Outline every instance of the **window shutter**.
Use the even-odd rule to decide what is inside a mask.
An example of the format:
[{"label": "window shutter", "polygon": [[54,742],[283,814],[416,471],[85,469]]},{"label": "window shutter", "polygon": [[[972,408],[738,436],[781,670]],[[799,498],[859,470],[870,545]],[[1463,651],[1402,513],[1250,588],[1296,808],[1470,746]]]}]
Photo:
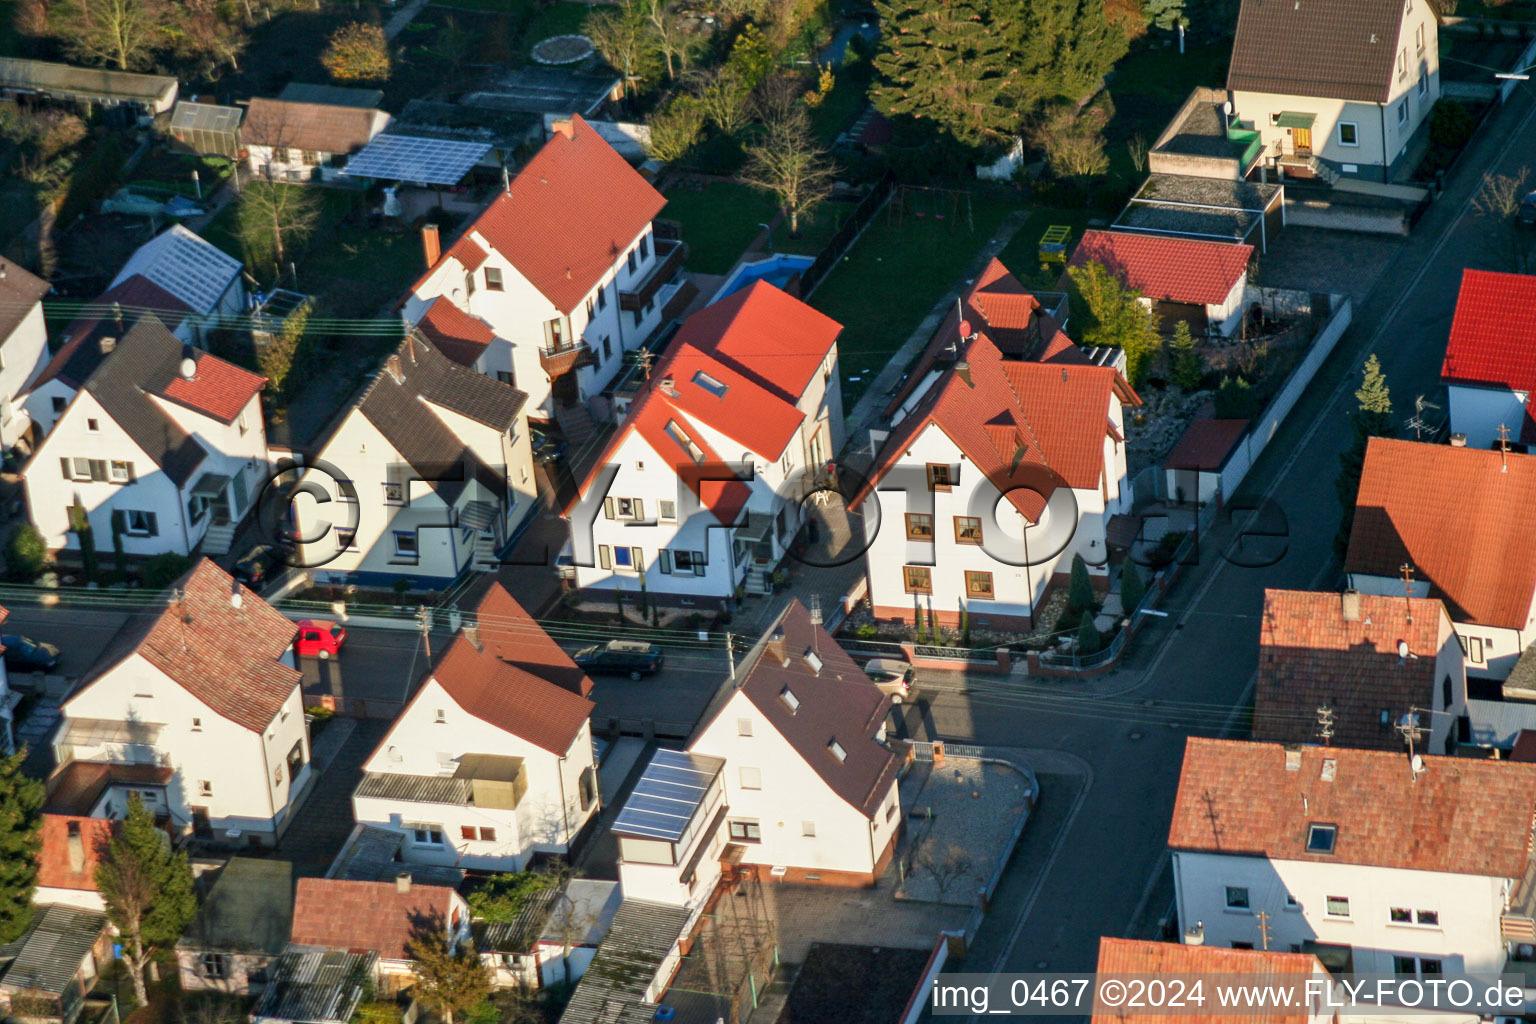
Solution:
[{"label": "window shutter", "polygon": [[157,515],[155,512],[145,512],[144,515],[147,532],[149,536],[158,536]]},{"label": "window shutter", "polygon": [[657,565],[661,573],[668,574],[672,573],[671,554],[667,549],[660,549],[657,555]]},{"label": "window shutter", "polygon": [[704,552],[700,551],[692,551],[693,567],[694,576],[704,576],[706,573],[706,569]]},{"label": "window shutter", "polygon": [[611,520],[615,519],[615,510],[614,499],[611,497],[604,497],[604,506],[605,518]]},{"label": "window shutter", "polygon": [[634,518],[638,521],[643,521],[645,517],[643,509],[643,500],[639,498],[634,498]]},{"label": "window shutter", "polygon": [[598,551],[600,568],[605,569],[611,569],[612,565],[611,558],[611,551],[609,545],[599,545]]},{"label": "window shutter", "polygon": [[92,481],[106,481],[108,477],[107,464],[105,460],[95,459],[90,459],[90,477]]},{"label": "window shutter", "polygon": [[643,573],[645,570],[642,549],[637,546],[631,549],[633,557],[634,569],[638,573]]},{"label": "window shutter", "polygon": [[115,509],[110,511],[110,516],[109,520],[112,532],[115,534],[125,532],[126,528],[123,511]]},{"label": "window shutter", "polygon": [[129,461],[126,465],[127,471],[127,482],[132,483],[136,481],[136,477],[135,466],[133,462]]},{"label": "window shutter", "polygon": [[73,479],[72,474],[71,460],[66,457],[61,457],[61,466],[64,479],[68,481]]}]

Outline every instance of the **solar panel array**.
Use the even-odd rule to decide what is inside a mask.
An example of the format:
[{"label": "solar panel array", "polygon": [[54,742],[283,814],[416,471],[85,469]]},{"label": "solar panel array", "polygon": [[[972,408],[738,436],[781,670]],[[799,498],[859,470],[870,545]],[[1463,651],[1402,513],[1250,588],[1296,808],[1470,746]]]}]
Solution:
[{"label": "solar panel array", "polygon": [[341,173],[350,176],[425,184],[456,185],[491,149],[490,143],[388,134],[380,134],[350,159]]},{"label": "solar panel array", "polygon": [[713,779],[723,767],[724,760],[686,752],[662,749],[657,751],[644,771],[613,825],[613,830],[622,834],[675,842],[681,839],[691,818],[703,801]]}]

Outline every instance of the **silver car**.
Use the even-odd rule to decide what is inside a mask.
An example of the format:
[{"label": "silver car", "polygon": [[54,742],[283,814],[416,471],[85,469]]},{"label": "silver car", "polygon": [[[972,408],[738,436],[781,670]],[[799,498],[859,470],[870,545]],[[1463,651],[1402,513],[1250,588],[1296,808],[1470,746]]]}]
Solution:
[{"label": "silver car", "polygon": [[909,696],[914,672],[910,664],[899,659],[883,658],[875,658],[865,664],[864,671],[883,693],[890,695],[895,703],[900,704]]}]

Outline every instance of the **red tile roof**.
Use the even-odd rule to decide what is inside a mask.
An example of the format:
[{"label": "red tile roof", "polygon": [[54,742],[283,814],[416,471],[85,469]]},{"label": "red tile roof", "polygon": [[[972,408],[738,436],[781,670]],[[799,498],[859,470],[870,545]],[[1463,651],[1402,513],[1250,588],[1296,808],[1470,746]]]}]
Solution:
[{"label": "red tile roof", "polygon": [[1216,471],[1221,469],[1243,435],[1249,423],[1247,419],[1204,419],[1191,422],[1173,449],[1163,460],[1164,468],[1207,471]]},{"label": "red tile roof", "polygon": [[1536,276],[1466,269],[1463,275],[1442,368],[1442,379],[1450,383],[1501,387],[1528,393],[1525,416],[1521,424],[1508,424],[1514,437],[1527,443],[1536,442],[1536,351]]},{"label": "red tile roof", "polygon": [[969,384],[957,370],[958,363],[935,363],[928,371],[943,374],[895,426],[882,448],[868,483],[848,502],[856,506],[903,457],[907,448],[930,425],[942,431],[1024,516],[1035,522],[1052,493],[1063,483],[1075,489],[1098,489],[1104,469],[1104,439],[1114,433],[1109,417],[1112,401],[1139,403],[1139,399],[1114,367],[1049,364],[1006,359],[985,333],[960,346],[957,354],[968,366]]},{"label": "red tile roof", "polygon": [[[1266,590],[1263,614],[1253,729],[1254,739],[1287,742],[1319,742],[1317,707],[1326,704],[1334,711],[1332,743],[1351,747],[1402,750],[1403,740],[1394,730],[1380,726],[1380,713],[1384,708],[1392,725],[1414,707],[1433,708],[1437,702],[1436,656],[1445,643],[1455,643],[1451,625],[1440,600],[1356,594],[1360,608],[1355,622],[1344,619],[1344,598],[1338,593]],[[1414,658],[1400,659],[1398,642],[1406,642]]]},{"label": "red tile roof", "polygon": [[1150,299],[1188,304],[1221,305],[1245,272],[1253,253],[1253,246],[1223,242],[1090,229],[1085,232],[1070,260],[1070,266],[1080,267],[1091,261],[1098,262],[1118,278]]},{"label": "red tile roof", "polygon": [[474,272],[482,265],[487,257],[485,250],[465,233],[449,250],[447,255],[456,259],[467,271]]},{"label": "red tile roof", "polygon": [[[1170,849],[1266,857],[1275,860],[1325,862],[1520,879],[1530,856],[1533,812],[1536,808],[1536,765],[1433,756],[1422,758],[1426,770],[1414,780],[1406,753],[1311,746],[1300,747],[1300,769],[1287,771],[1287,749],[1281,744],[1189,738],[1168,840]],[[1338,830],[1333,854],[1306,851],[1311,823],[1337,824]],[[1330,761],[1332,780],[1323,778]]]},{"label": "red tile roof", "polygon": [[1431,596],[1443,599],[1453,620],[1522,630],[1528,622],[1536,582],[1536,498],[1536,456],[1377,438],[1368,444],[1345,566],[1346,573],[1398,578],[1403,562],[1413,566],[1415,580],[1429,580]]},{"label": "red tile roof", "polygon": [[[572,312],[626,252],[665,204],[665,199],[578,115],[573,117],[570,136],[558,129],[496,200],[470,226],[563,313]],[[469,254],[462,241],[449,250],[452,255]]]},{"label": "red tile roof", "polygon": [[[750,496],[750,488],[740,480],[710,481],[704,477],[725,475],[721,465],[739,452],[717,453],[697,424],[705,425],[770,461],[777,461],[806,417],[794,404],[833,348],[841,326],[765,281],[756,284],[689,317],[658,365],[651,372],[649,381],[580,490],[585,494],[631,432],[637,433],[657,452],[723,525],[733,523]],[[667,431],[673,422],[695,443],[703,458],[697,459]],[[721,396],[704,387],[703,374],[726,388]]]},{"label": "red tile roof", "polygon": [[[294,694],[302,673],[278,660],[287,652],[298,630],[295,623],[231,577],[206,557],[172,586],[182,592],[182,599],[138,614],[125,623],[84,678],[74,695],[94,684],[133,654],[141,657],[222,717],[253,731],[262,732]],[[239,608],[231,602],[234,594],[240,596]]]},{"label": "red tile roof", "polygon": [[461,310],[446,296],[439,296],[431,302],[417,326],[438,348],[442,353],[461,365],[472,367],[489,344],[495,340],[495,334],[485,322]]},{"label": "red tile roof", "polygon": [[[879,691],[849,655],[817,624],[799,601],[793,599],[768,633],[783,630],[785,660],[778,659],[761,640],[740,670],[739,689],[836,795],[869,818],[878,814],[893,784],[902,759],[875,738],[891,706],[889,697]],[[800,703],[793,711],[780,695],[788,687]],[[844,760],[838,760],[828,748],[833,739],[844,749]],[[818,671],[805,657],[807,651],[814,651],[822,664]]]},{"label": "red tile roof", "polygon": [[[168,330],[174,331],[190,309],[185,303],[142,275],[133,275],[97,298],[91,305],[91,312],[76,318],[65,329],[64,336],[67,340],[53,356],[28,389],[33,390],[56,378],[78,390],[103,360],[99,342],[102,337],[121,337],[133,326],[144,312],[152,312]],[[115,302],[123,314],[123,329],[118,329],[110,311]]]},{"label": "red tile roof", "polygon": [[157,390],[162,397],[213,417],[227,424],[233,422],[254,397],[265,387],[268,379],[212,355],[200,352],[195,358],[195,371],[192,377],[172,376]]},{"label": "red tile roof", "polygon": [[591,679],[575,665],[568,653],[555,642],[500,582],[492,581],[475,606],[475,619],[481,640],[498,658],[582,697],[588,696],[594,685]]},{"label": "red tile roof", "polygon": [[409,943],[430,927],[446,934],[452,922],[454,890],[441,886],[412,884],[406,892],[399,892],[396,881],[378,882],[317,878],[300,878],[295,890],[291,939],[293,945],[351,951],[377,951],[383,959],[410,960]]},{"label": "red tile roof", "polygon": [[[1097,972],[1102,975],[1158,975],[1164,977],[1200,975],[1250,975],[1283,983],[1326,973],[1314,954],[1216,947],[1105,937],[1100,940]],[[1305,1006],[1290,1012],[1258,1009],[1248,1013],[1224,1008],[1220,1013],[1136,1012],[1133,1018],[1122,1011],[1096,1007],[1091,1024],[1127,1024],[1134,1019],[1135,1024],[1196,1024],[1202,1022],[1269,1024],[1307,1024],[1310,1018]]]},{"label": "red tile roof", "polygon": [[[37,884],[41,887],[88,891],[96,891],[95,871],[107,844],[111,841],[115,823],[109,819],[47,813],[41,816],[41,847],[38,857]],[[82,869],[77,872],[72,869],[69,848],[69,837],[72,830],[78,833],[82,847]]]},{"label": "red tile roof", "polygon": [[[501,660],[497,652],[503,649],[504,639],[476,644],[463,632],[448,646],[429,676],[467,713],[555,754],[565,755],[592,713],[592,701],[525,668]],[[498,629],[501,639],[507,634]]]},{"label": "red tile roof", "polygon": [[361,148],[383,131],[390,121],[390,114],[380,110],[323,103],[298,102],[257,96],[250,100],[241,130],[243,144],[331,153],[349,154]]}]

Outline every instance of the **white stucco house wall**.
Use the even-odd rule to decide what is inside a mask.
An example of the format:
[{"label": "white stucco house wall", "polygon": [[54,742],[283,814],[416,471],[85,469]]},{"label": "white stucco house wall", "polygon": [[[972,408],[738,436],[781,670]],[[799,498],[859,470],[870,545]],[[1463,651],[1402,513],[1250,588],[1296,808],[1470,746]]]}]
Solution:
[{"label": "white stucco house wall", "polygon": [[51,288],[50,284],[9,261],[0,264],[0,446],[11,447],[27,433],[30,422],[21,399],[27,389],[50,361],[42,300]]},{"label": "white stucco house wall", "polygon": [[529,395],[529,415],[541,421],[590,415],[609,420],[612,410],[592,402],[617,377],[626,353],[636,351],[664,321],[663,312],[682,286],[683,243],[656,237],[651,222],[666,200],[580,116],[557,122],[551,137],[508,186],[440,257],[429,240],[428,269],[404,302],[403,315],[462,363],[513,385]]},{"label": "white stucco house wall", "polygon": [[[310,753],[300,683],[291,648],[297,630],[293,623],[206,558],[174,585],[168,604],[137,613],[125,623],[61,708],[62,718],[52,740],[61,775],[75,763],[146,766],[170,770],[149,809],[168,813],[174,826],[226,841],[270,847],[286,830],[295,800],[311,781]],[[114,818],[122,813],[126,797],[91,813]]]},{"label": "white stucco house wall", "polygon": [[292,508],[303,563],[320,582],[389,586],[402,577],[422,587],[440,587],[471,568],[490,569],[534,511],[536,486],[523,392],[452,362],[418,332],[413,332],[375,373],[373,382],[318,447],[317,461],[303,469],[304,486],[318,488],[318,494],[299,495]]},{"label": "white stucco house wall", "polygon": [[[352,795],[355,821],[401,834],[400,858],[407,864],[444,865],[490,872],[521,872],[535,853],[568,854],[574,838],[599,808],[599,788],[589,718],[593,705],[582,692],[591,686],[578,672],[574,689],[558,683],[545,654],[554,642],[531,635],[539,627],[528,618],[520,627],[528,633],[515,639],[504,606],[516,604],[497,583],[475,616],[487,622],[485,636],[477,625],[460,632],[435,663],[382,742],[364,764],[364,777]],[[542,652],[537,662],[519,658],[521,649],[537,645]],[[565,658],[565,667],[567,679],[576,668]]]},{"label": "white stucco house wall", "polygon": [[836,345],[840,325],[766,282],[759,282],[691,316],[630,405],[621,424],[567,508],[576,585],[598,601],[637,596],[643,579],[648,597],[673,606],[723,608],[741,586],[748,594],[769,592],[772,569],[780,563],[806,516],[802,498],[830,481],[828,463],[843,444],[843,420]]},{"label": "white stucco house wall", "polygon": [[880,445],[868,482],[849,498],[850,507],[863,507],[870,601],[876,618],[912,622],[934,616],[945,626],[957,627],[964,607],[974,628],[1032,628],[1033,610],[1051,584],[1064,582],[1074,554],[1081,554],[1093,574],[1107,577],[1109,560],[1105,531],[1109,518],[1132,507],[1123,431],[1123,406],[1141,402],[1117,368],[1092,364],[995,259],[962,303],[963,318],[951,313],[891,405],[891,429]]},{"label": "white stucco house wall", "polygon": [[54,372],[34,388],[27,404],[47,430],[23,469],[29,516],[51,549],[79,547],[68,512],[78,501],[88,512],[98,552],[111,552],[114,529],[121,531],[125,553],[148,556],[164,552],[191,553],[201,544],[205,553],[225,552],[236,527],[255,502],[266,479],[268,452],[260,395],[266,379],[175,339],[154,316],[144,315],[124,336],[86,335],[59,351]]},{"label": "white stucco house wall", "polygon": [[1504,681],[1536,635],[1536,548],[1529,543],[1528,511],[1536,502],[1536,456],[1373,437],[1368,445],[1344,567],[1350,586],[1364,594],[1439,598],[1444,604],[1463,648],[1467,676]]},{"label": "white stucco house wall", "polygon": [[1337,0],[1289,5],[1244,0],[1239,12],[1227,84],[1231,96],[1233,124],[1258,131],[1265,146],[1265,163],[1301,177],[1346,175],[1387,182],[1406,169],[1404,163],[1416,134],[1426,130],[1430,110],[1441,95],[1437,22],[1434,7],[1424,0],[1370,0],[1360,4]]},{"label": "white stucco house wall", "polygon": [[1187,746],[1169,837],[1180,925],[1186,942],[1222,946],[1261,945],[1259,913],[1267,913],[1270,949],[1314,952],[1329,966],[1347,959],[1354,972],[1422,976],[1501,972],[1508,956],[1509,926],[1530,930],[1532,800],[1536,765],[1427,756],[1412,764],[1405,753],[1191,738]]},{"label": "white stucco house wall", "polygon": [[1529,403],[1536,384],[1536,319],[1528,312],[1536,306],[1536,276],[1469,269],[1464,269],[1440,377],[1447,387],[1450,431],[1461,435],[1467,446],[1481,449],[1496,448],[1508,441],[1513,450],[1525,450],[1536,441],[1536,417]]}]

